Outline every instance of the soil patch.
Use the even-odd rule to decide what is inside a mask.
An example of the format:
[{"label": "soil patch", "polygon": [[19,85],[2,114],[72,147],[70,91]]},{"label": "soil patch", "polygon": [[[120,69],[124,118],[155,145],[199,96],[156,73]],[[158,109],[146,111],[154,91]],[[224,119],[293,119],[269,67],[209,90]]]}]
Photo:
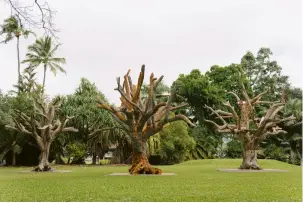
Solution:
[{"label": "soil patch", "polygon": [[112,174],[107,174],[105,175],[112,176],[173,176],[177,174],[174,173],[162,173],[161,175],[155,174],[144,174],[132,175],[129,173],[110,173]]},{"label": "soil patch", "polygon": [[19,172],[24,173],[29,173],[27,172],[36,173],[65,173],[72,172],[72,170],[59,170],[45,171],[38,172],[31,170],[27,170],[23,171],[19,171]]},{"label": "soil patch", "polygon": [[275,169],[267,169],[257,170],[241,169],[217,169],[217,171],[230,172],[288,172],[287,170]]}]

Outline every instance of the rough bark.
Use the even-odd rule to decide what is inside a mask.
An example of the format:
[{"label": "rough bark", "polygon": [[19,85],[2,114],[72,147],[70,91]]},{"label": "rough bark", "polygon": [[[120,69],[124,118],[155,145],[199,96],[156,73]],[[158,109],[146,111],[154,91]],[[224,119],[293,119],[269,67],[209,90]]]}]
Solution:
[{"label": "rough bark", "polygon": [[38,145],[40,146],[40,150],[41,152],[39,158],[39,165],[33,170],[36,171],[52,171],[52,169],[48,160],[49,156],[50,147],[51,143],[47,142],[43,142],[45,143]]},{"label": "rough bark", "polygon": [[146,141],[141,139],[139,138],[141,137],[136,137],[138,138],[133,141],[133,148],[132,161],[132,165],[130,169],[129,170],[130,174],[136,175],[137,174],[162,174],[162,170],[157,168],[153,168],[149,162],[148,159],[146,152]]},{"label": "rough bark", "polygon": [[257,160],[257,151],[255,150],[250,150],[248,149],[243,151],[243,159],[242,163],[240,167],[240,169],[246,169],[261,170],[262,168],[258,165]]}]

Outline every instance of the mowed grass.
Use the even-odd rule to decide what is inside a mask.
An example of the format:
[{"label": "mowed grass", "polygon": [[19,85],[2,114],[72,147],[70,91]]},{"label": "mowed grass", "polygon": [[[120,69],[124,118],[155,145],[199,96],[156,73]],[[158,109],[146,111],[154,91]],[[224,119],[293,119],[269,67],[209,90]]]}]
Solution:
[{"label": "mowed grass", "polygon": [[58,170],[60,169],[73,170],[69,173],[22,173],[19,171],[31,169],[29,168],[0,168],[0,202],[13,201],[117,201],[121,202],[126,201],[227,201],[231,202],[238,201],[302,201],[302,175],[301,171],[302,167],[291,165],[281,162],[269,160],[259,160],[259,164],[264,168],[286,169],[289,172],[239,173],[222,172],[215,170],[218,168],[236,168],[241,164],[241,159],[216,159],[214,160],[201,160],[185,162],[181,164],[170,166],[161,166],[164,172],[173,172],[177,174],[176,176],[107,176],[104,175],[115,172],[127,172],[127,167],[93,166],[54,166]]}]

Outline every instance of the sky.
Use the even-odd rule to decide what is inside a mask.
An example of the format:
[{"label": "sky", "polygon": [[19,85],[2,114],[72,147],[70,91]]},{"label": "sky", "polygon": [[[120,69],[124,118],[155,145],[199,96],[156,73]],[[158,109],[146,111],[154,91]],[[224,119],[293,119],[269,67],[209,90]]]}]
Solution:
[{"label": "sky", "polygon": [[[62,44],[56,54],[60,57],[65,57],[67,61],[65,68],[68,74],[58,73],[56,78],[51,72],[47,72],[46,85],[46,91],[51,96],[59,94],[72,94],[79,84],[81,77],[85,77],[95,84],[111,102],[119,104],[119,94],[116,90],[116,77],[121,77],[131,68],[132,81],[136,81],[142,64],[146,65],[146,80],[152,72],[159,77],[163,74],[165,83],[169,85],[178,78],[179,74],[188,74],[193,69],[198,69],[202,72],[208,71],[211,66],[216,64],[223,66],[240,62],[242,56],[248,51],[255,53],[262,47],[269,47],[274,54],[272,58],[283,68],[282,73],[289,76],[290,81],[294,86],[303,87],[302,76],[302,0],[296,0],[227,0],[155,0],[151,1],[143,0],[89,0],[85,1],[59,0],[48,0],[50,7],[57,11],[53,21],[60,30],[58,36]],[[0,44],[0,89],[5,92],[11,89],[17,78],[17,63],[16,40],[6,44]],[[34,42],[34,37],[20,40],[20,58],[24,59],[28,45]],[[0,0],[0,23],[10,15],[10,9],[4,2]],[[42,83],[42,66],[38,75],[38,80]],[[18,0],[21,2],[30,0]]]}]

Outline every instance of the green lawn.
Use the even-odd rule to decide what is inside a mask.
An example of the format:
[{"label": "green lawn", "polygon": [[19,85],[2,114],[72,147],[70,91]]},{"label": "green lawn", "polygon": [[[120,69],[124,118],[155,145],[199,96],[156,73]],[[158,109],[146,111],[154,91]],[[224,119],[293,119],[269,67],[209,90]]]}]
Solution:
[{"label": "green lawn", "polygon": [[72,173],[23,173],[17,172],[30,169],[28,168],[0,168],[0,202],[11,201],[123,201],[233,201],[302,201],[302,181],[301,167],[287,164],[282,162],[267,160],[259,160],[259,164],[264,168],[270,168],[285,169],[289,171],[285,173],[233,173],[216,171],[216,168],[237,168],[240,164],[241,160],[222,159],[224,160],[207,160],[191,161],[172,166],[162,166],[163,172],[174,172],[178,174],[177,176],[163,176],[159,177],[151,176],[103,176],[106,174],[114,172],[127,172],[127,167],[90,166],[86,167],[72,166],[55,166],[56,169],[71,169]]}]

